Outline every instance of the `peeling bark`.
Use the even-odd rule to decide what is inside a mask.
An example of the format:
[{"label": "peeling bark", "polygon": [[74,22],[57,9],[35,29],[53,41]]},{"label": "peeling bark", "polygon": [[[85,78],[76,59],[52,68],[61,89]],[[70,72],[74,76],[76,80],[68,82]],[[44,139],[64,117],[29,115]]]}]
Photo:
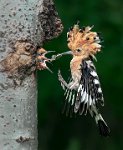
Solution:
[{"label": "peeling bark", "polygon": [[0,0],[0,150],[36,150],[38,146],[37,137],[37,89],[35,71],[35,59],[37,47],[41,47],[46,40],[50,40],[56,37],[61,33],[63,28],[61,22],[55,9],[54,4],[51,0],[4,0]]}]

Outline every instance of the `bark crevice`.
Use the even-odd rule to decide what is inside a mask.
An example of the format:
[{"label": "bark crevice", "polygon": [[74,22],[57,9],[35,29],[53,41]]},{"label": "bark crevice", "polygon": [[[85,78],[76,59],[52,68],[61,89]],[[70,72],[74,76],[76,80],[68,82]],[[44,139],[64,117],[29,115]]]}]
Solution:
[{"label": "bark crevice", "polygon": [[39,21],[44,32],[44,41],[50,40],[57,37],[58,35],[59,37],[59,33],[60,35],[63,29],[63,24],[62,26],[61,20],[58,15],[58,12],[57,12],[54,4],[52,0],[46,0],[41,4],[39,3],[39,7],[41,7],[40,5],[42,5],[42,11],[41,12],[39,8],[38,17]]}]

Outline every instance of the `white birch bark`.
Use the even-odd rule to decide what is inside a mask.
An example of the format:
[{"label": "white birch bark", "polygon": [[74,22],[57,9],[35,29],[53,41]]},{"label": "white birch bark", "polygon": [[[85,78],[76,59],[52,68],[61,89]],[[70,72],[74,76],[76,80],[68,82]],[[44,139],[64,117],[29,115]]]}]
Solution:
[{"label": "white birch bark", "polygon": [[49,40],[53,38],[58,36],[62,29],[61,22],[51,0],[0,0],[0,150],[37,150],[38,146],[37,135],[37,92],[36,77],[34,73],[35,67],[34,62],[37,46],[42,46],[44,41]]}]

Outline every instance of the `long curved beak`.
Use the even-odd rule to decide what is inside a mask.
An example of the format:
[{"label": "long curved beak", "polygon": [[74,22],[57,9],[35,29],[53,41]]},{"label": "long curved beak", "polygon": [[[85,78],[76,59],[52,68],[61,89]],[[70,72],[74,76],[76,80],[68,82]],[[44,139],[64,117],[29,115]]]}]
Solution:
[{"label": "long curved beak", "polygon": [[68,52],[64,52],[56,55],[56,58],[59,58],[65,55],[73,55],[72,51],[66,51]]},{"label": "long curved beak", "polygon": [[58,54],[62,56],[63,55],[72,55],[73,54],[72,51],[66,51],[68,52],[64,52],[60,54]]},{"label": "long curved beak", "polygon": [[73,55],[72,51],[68,51],[66,52],[65,52],[55,55],[52,56],[51,61],[53,61],[57,59],[58,59],[64,55]]}]

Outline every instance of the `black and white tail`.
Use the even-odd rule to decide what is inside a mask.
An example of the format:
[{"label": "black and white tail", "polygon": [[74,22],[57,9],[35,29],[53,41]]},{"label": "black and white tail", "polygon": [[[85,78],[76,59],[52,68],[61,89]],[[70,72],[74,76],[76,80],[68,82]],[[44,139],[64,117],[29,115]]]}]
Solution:
[{"label": "black and white tail", "polygon": [[89,111],[91,115],[91,116],[95,118],[96,125],[98,126],[99,132],[101,136],[105,136],[106,137],[110,135],[110,129],[107,124],[104,120],[102,116],[98,111],[96,107],[97,106],[92,106]]},{"label": "black and white tail", "polygon": [[95,116],[95,120],[97,125],[99,129],[99,132],[101,136],[105,136],[105,137],[110,135],[110,130],[108,126],[102,117],[101,114],[99,114]]}]

